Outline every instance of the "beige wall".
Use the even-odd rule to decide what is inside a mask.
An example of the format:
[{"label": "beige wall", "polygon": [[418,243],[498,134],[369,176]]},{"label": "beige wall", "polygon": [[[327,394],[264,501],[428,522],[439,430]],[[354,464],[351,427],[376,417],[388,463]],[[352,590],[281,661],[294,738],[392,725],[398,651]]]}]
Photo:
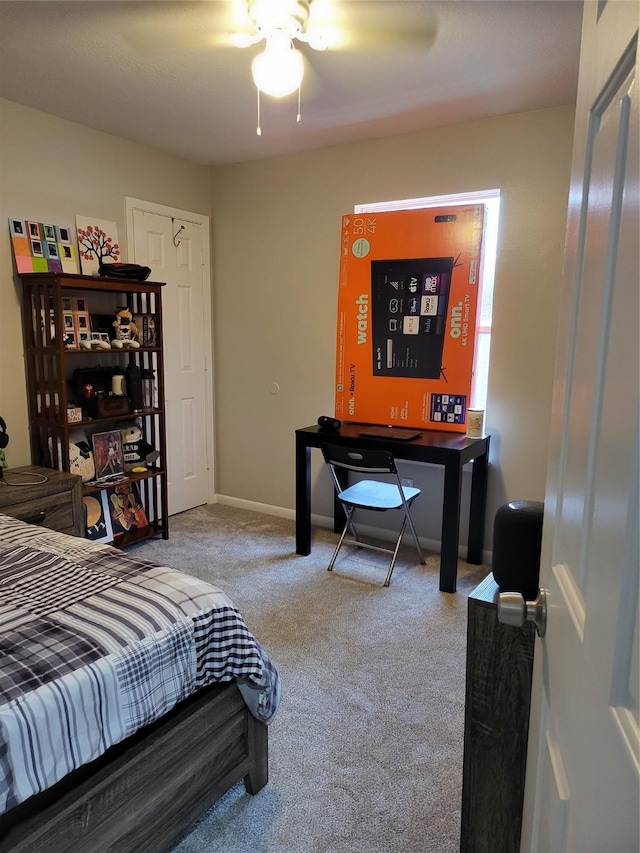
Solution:
[{"label": "beige wall", "polygon": [[209,169],[159,152],[5,100],[0,100],[0,275],[2,325],[0,329],[0,413],[7,422],[11,441],[7,450],[10,467],[30,463],[20,304],[21,286],[13,271],[8,224],[8,217],[27,218],[47,222],[75,225],[75,214],[90,215],[117,222],[119,241],[126,247],[125,197],[129,196],[210,215]]},{"label": "beige wall", "polygon": [[[545,467],[574,113],[572,106],[473,122],[398,137],[347,145],[290,156],[212,169],[217,471],[218,494],[284,507],[294,506],[294,429],[314,423],[320,414],[332,414],[340,217],[358,203],[495,188],[503,192],[494,303],[494,326],[486,423],[493,440],[486,542],[490,548],[494,510],[506,500],[544,498]],[[419,527],[425,537],[439,539],[441,471],[414,465],[405,470],[421,487],[437,490]],[[316,459],[312,511],[328,516],[331,506],[330,481]]]},{"label": "beige wall", "polygon": [[[489,491],[488,548],[495,509],[507,499],[543,499],[549,414],[573,122],[571,107],[491,119],[396,137],[209,170],[168,155],[0,99],[0,282],[3,320],[0,335],[0,414],[7,420],[11,437],[9,460],[13,466],[29,462],[20,307],[20,283],[13,277],[7,222],[9,216],[73,222],[76,212],[116,221],[122,243],[126,240],[124,200],[127,195],[212,216],[217,493],[259,504],[289,508],[294,506],[294,430],[332,412],[340,217],[357,203],[494,188],[504,191],[496,280],[487,427],[492,436],[492,465]],[[408,465],[406,475],[435,494],[418,529],[427,538],[438,539],[441,471]],[[329,515],[332,495],[328,478],[316,458],[312,511]]]}]

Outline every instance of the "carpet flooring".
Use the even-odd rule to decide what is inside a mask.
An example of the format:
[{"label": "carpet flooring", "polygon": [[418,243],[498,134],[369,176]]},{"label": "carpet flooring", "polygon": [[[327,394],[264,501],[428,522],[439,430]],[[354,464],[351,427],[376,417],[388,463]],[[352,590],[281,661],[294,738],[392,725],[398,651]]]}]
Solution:
[{"label": "carpet flooring", "polygon": [[295,554],[294,521],[213,504],[171,517],[169,541],[151,540],[135,549],[143,557],[184,570],[226,590],[280,671],[284,697],[270,729],[270,777],[268,785],[253,798],[239,785],[226,794],[177,845],[172,853],[414,853],[453,853],[459,849],[462,775],[467,596],[489,572],[489,568],[459,562],[458,593],[450,594],[438,591],[438,554],[427,555],[427,566],[419,565],[413,547],[403,546],[390,586],[383,588],[387,556],[375,552],[344,550],[331,574],[326,570],[337,536],[328,530],[314,527],[312,553],[305,558]]}]

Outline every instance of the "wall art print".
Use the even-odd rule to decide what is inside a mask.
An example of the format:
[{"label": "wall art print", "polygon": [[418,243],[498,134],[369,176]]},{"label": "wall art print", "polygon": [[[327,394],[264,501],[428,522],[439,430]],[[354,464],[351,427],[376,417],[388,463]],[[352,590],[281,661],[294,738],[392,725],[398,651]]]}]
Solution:
[{"label": "wall art print", "polygon": [[117,485],[112,489],[107,490],[110,503],[111,522],[114,538],[137,529],[148,526],[148,520],[143,506],[140,499],[140,494],[136,483],[127,481]]},{"label": "wall art print", "polygon": [[122,435],[120,430],[112,430],[107,432],[96,433],[92,434],[92,440],[96,477],[96,481],[108,480],[123,474],[124,470],[124,461],[122,441]]},{"label": "wall art print", "polygon": [[83,500],[85,511],[85,538],[86,538],[98,543],[109,543],[113,542],[114,536],[107,493],[104,491],[95,495],[85,496]]},{"label": "wall art print", "polygon": [[97,275],[100,264],[121,262],[121,250],[118,242],[117,227],[115,222],[98,219],[84,216],[76,215],[76,225],[78,245],[82,273],[86,275]]},{"label": "wall art print", "polygon": [[76,236],[73,228],[66,225],[49,224],[30,220],[25,220],[11,217],[9,221],[10,233],[17,273],[50,272],[78,273],[78,261],[75,240]]}]

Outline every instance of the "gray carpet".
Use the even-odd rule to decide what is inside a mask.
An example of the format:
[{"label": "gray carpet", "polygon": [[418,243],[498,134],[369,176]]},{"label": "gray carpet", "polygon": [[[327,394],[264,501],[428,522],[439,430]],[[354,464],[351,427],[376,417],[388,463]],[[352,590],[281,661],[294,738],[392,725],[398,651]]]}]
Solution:
[{"label": "gray carpet", "polygon": [[418,564],[414,549],[403,546],[389,589],[383,587],[387,556],[375,552],[344,550],[332,574],[326,571],[336,537],[331,531],[315,528],[311,556],[295,555],[294,522],[214,504],[172,517],[169,540],[148,542],[135,549],[141,556],[179,568],[225,589],[279,669],[283,686],[283,700],[270,729],[270,782],[255,798],[236,785],[175,848],[174,853],[325,853],[452,853],[459,849],[464,704],[467,595],[486,575],[490,569],[460,563],[457,594],[438,592],[438,555],[428,555],[426,567]]}]

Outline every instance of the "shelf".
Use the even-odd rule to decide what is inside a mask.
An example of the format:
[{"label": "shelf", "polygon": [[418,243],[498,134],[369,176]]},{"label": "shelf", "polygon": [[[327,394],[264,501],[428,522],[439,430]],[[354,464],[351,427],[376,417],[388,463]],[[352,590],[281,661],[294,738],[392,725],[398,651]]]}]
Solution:
[{"label": "shelf", "polygon": [[105,424],[118,421],[127,421],[136,418],[157,415],[161,414],[162,410],[155,408],[153,409],[142,409],[132,411],[126,414],[116,415],[110,415],[105,417],[89,419],[84,419],[81,421],[68,422],[69,427],[73,429],[80,429],[90,427],[96,425]]},{"label": "shelf", "polygon": [[[130,355],[136,353],[160,353],[160,347],[140,347],[136,348],[126,348],[120,349],[116,348],[102,349],[63,348],[61,352],[68,356],[87,355],[99,356],[110,355]],[[58,349],[55,344],[46,346],[42,345],[34,344],[32,348],[33,351],[44,355],[57,355]]]},{"label": "shelf", "polygon": [[89,276],[77,274],[46,272],[48,273],[25,273],[19,277],[28,284],[36,284],[40,281],[52,282],[65,290],[82,291],[109,291],[117,293],[143,293],[153,291],[164,286],[165,283],[147,280],[143,281],[137,281],[97,276]]},{"label": "shelf", "polygon": [[94,494],[127,482],[137,482],[150,479],[156,477],[166,475],[166,470],[159,468],[152,468],[143,473],[126,472],[124,479],[99,483],[91,481],[83,484],[82,491],[84,495]]},{"label": "shelf", "polygon": [[[114,544],[120,548],[159,535],[168,538],[168,487],[162,327],[162,282],[130,280],[62,273],[32,273],[21,276],[23,288],[23,327],[28,393],[31,454],[33,464],[56,470],[80,472],[77,455],[72,461],[70,435],[77,430],[85,431],[90,449],[94,433],[118,431],[123,423],[136,420],[142,431],[142,442],[158,453],[157,465],[140,474],[125,472],[126,478],[118,482],[82,485],[83,496],[102,494],[120,484],[136,483],[149,525],[143,529],[122,535]],[[82,408],[77,376],[81,370],[97,375],[91,382],[97,390],[111,391],[110,373],[117,367],[123,368],[126,364],[135,365],[141,372],[151,371],[155,377],[158,406],[120,414],[110,413],[94,418],[85,417],[80,421],[67,421],[68,408]],[[156,338],[148,339],[156,345],[102,349],[65,348],[64,335],[73,330],[79,337],[84,332],[96,332],[90,328],[91,315],[112,315],[124,305],[132,314],[154,317]],[[67,323],[69,312],[74,315],[73,328]]]},{"label": "shelf", "polygon": [[112,543],[115,548],[123,549],[136,543],[160,536],[166,539],[168,538],[168,534],[166,530],[155,524],[150,524],[148,526],[123,534],[117,536]]},{"label": "shelf", "polygon": [[116,348],[100,349],[64,348],[64,354],[73,356],[80,355],[93,355],[97,356],[114,355],[130,355],[134,353],[157,353],[161,350],[157,347],[141,347],[135,348],[126,348],[120,349]]}]

